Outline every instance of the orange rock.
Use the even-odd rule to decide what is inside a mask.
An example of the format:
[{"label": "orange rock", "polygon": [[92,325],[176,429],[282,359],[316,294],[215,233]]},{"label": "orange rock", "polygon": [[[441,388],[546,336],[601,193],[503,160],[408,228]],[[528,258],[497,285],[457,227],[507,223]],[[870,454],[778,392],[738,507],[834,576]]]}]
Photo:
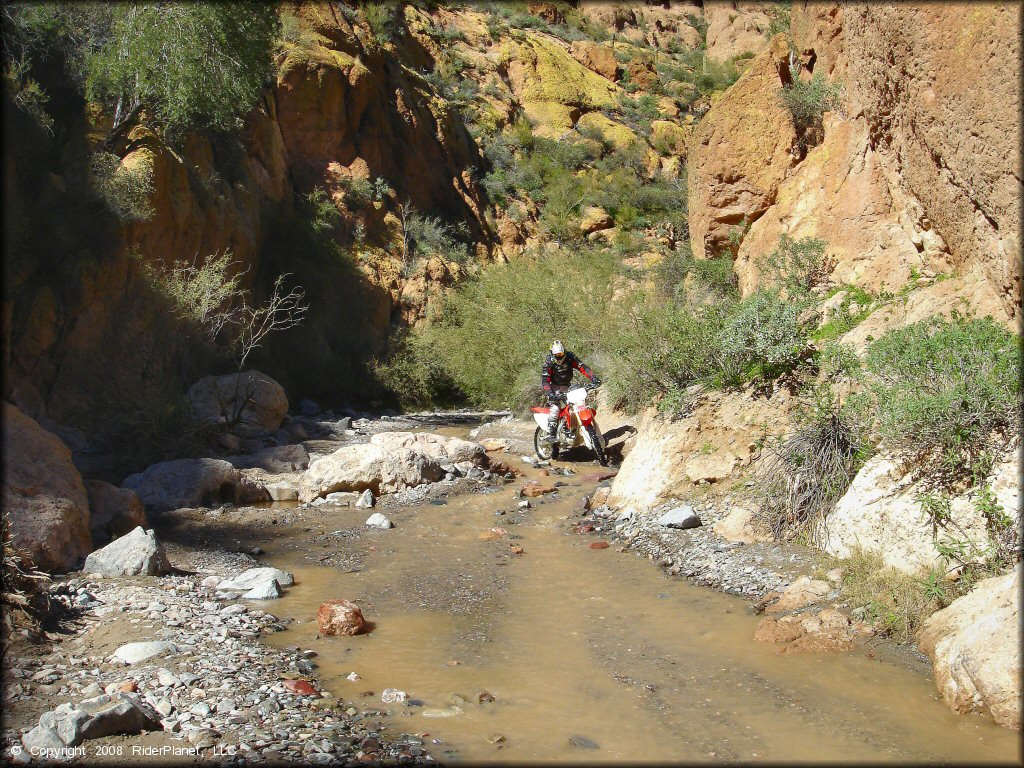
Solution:
[{"label": "orange rock", "polygon": [[307,680],[297,679],[289,679],[282,681],[283,686],[289,691],[298,695],[305,695],[310,696],[317,695],[317,691]]},{"label": "orange rock", "polygon": [[609,543],[602,541],[597,541],[599,542],[594,542],[589,545],[589,549],[593,550],[605,549],[609,548]]},{"label": "orange rock", "polygon": [[509,533],[504,529],[499,527],[495,527],[478,535],[478,538],[482,540],[492,541],[507,537]]},{"label": "orange rock", "polygon": [[510,549],[511,553],[516,555],[520,555],[524,554],[525,550],[520,546],[514,545],[510,545]]},{"label": "orange rock", "polygon": [[136,692],[138,689],[137,683],[132,680],[126,680],[117,686],[118,691],[129,693]]},{"label": "orange rock", "polygon": [[352,602],[342,599],[324,602],[317,611],[317,618],[320,634],[327,636],[349,636],[358,634],[366,630],[365,621],[360,608]]},{"label": "orange rock", "polygon": [[525,497],[538,497],[545,494],[556,491],[554,487],[542,486],[536,483],[529,483],[521,489],[521,495]]}]

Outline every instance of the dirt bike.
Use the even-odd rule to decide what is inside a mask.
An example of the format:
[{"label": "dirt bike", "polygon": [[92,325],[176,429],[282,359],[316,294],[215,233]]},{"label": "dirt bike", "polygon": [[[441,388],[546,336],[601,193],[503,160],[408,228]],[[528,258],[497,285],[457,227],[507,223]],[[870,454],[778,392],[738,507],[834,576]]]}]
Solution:
[{"label": "dirt bike", "polygon": [[587,406],[586,401],[589,392],[596,388],[591,386],[587,388],[581,387],[571,389],[565,394],[566,401],[560,409],[556,434],[557,442],[553,443],[546,442],[545,438],[548,430],[548,408],[535,406],[531,408],[537,426],[534,437],[535,452],[540,460],[556,460],[561,450],[567,450],[582,444],[593,451],[599,463],[607,467],[606,442],[595,418],[596,406]]}]

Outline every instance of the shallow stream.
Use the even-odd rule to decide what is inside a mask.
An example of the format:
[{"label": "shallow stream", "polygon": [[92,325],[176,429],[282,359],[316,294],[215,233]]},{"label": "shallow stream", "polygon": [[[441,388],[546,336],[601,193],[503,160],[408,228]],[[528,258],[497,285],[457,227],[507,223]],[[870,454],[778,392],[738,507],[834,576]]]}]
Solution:
[{"label": "shallow stream", "polygon": [[[616,547],[590,550],[595,537],[574,535],[568,523],[581,496],[594,488],[593,464],[566,462],[578,475],[537,479],[567,484],[528,510],[517,509],[519,481],[490,494],[472,493],[437,502],[383,509],[397,527],[384,531],[365,529],[366,509],[320,507],[323,516],[297,547],[268,546],[268,562],[294,572],[297,584],[271,607],[275,614],[296,619],[289,630],[270,637],[272,643],[315,650],[321,684],[332,694],[365,709],[389,710],[392,733],[417,733],[435,758],[442,761],[748,761],[1012,762],[1019,759],[1020,737],[978,716],[955,716],[938,698],[932,681],[916,671],[869,657],[866,647],[844,654],[779,655],[775,646],[751,640],[757,621],[746,600],[695,587]],[[321,602],[335,597],[356,601],[373,625],[371,633],[349,638],[318,638],[315,614]],[[410,705],[380,703],[386,687],[408,692]],[[479,534],[497,525],[510,536],[487,542]],[[332,565],[313,565],[343,551],[346,555]],[[291,535],[285,528],[277,540],[283,545]]]}]

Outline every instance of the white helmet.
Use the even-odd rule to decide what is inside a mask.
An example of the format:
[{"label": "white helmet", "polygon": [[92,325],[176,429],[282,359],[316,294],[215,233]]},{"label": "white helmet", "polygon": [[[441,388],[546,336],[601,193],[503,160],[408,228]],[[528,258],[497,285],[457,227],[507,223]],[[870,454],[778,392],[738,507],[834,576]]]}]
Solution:
[{"label": "white helmet", "polygon": [[565,347],[561,340],[555,340],[551,346],[551,352],[558,362],[561,362],[565,355]]}]

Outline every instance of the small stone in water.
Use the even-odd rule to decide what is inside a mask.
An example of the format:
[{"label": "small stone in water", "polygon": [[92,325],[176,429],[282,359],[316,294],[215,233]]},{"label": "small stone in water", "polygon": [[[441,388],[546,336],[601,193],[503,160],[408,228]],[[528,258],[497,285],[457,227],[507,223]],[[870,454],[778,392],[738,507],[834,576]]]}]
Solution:
[{"label": "small stone in water", "polygon": [[585,737],[577,735],[569,736],[569,742],[575,746],[587,749],[600,749],[599,745],[593,741]]}]

